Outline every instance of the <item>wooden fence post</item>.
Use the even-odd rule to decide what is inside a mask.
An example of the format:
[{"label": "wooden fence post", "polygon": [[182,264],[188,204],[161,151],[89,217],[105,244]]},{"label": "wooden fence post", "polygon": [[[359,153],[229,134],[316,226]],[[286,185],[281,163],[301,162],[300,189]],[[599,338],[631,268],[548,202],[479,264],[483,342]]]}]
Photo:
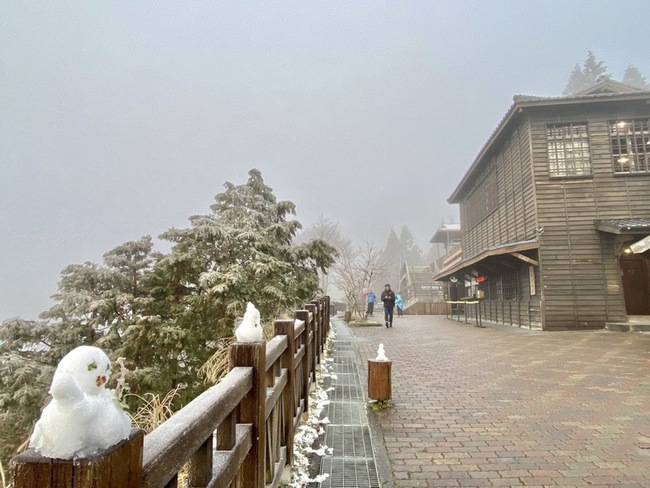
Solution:
[{"label": "wooden fence post", "polygon": [[304,399],[303,413],[305,417],[309,410],[309,392],[311,368],[312,360],[311,361],[312,345],[310,340],[311,330],[311,325],[309,319],[309,314],[308,310],[296,310],[295,315],[297,319],[303,321],[305,324],[305,330],[303,334],[304,338],[305,352],[300,371],[297,373],[302,375],[302,391],[295,393],[300,395],[300,399]]},{"label": "wooden fence post", "polygon": [[275,320],[274,325],[276,335],[287,335],[287,348],[283,353],[281,357],[281,367],[287,369],[288,375],[288,379],[283,396],[285,417],[286,419],[284,432],[287,457],[287,465],[291,466],[293,462],[294,426],[294,422],[297,412],[296,404],[297,404],[295,387],[296,385],[296,373],[294,359],[296,353],[295,332],[295,322],[292,320]]},{"label": "wooden fence post", "polygon": [[310,363],[310,372],[312,376],[312,381],[316,384],[316,379],[317,365],[320,360],[320,356],[319,333],[320,335],[317,313],[317,306],[312,303],[305,305],[305,307],[312,315],[311,327],[312,335],[312,344]]},{"label": "wooden fence post", "polygon": [[88,488],[141,488],[144,431],[137,429],[132,429],[130,436],[107,450],[95,456],[74,460],[66,460],[46,458],[37,453],[31,448],[12,459],[11,476],[13,488],[57,488],[61,487]]},{"label": "wooden fence post", "polygon": [[242,401],[239,407],[237,423],[252,424],[252,445],[240,471],[240,482],[242,487],[259,488],[265,487],[266,414],[265,410],[266,404],[266,341],[247,343],[236,342],[230,346],[230,368],[239,367],[253,367],[253,385],[250,391]]},{"label": "wooden fence post", "polygon": [[324,296],[326,297],[323,297],[325,312],[326,327],[326,331],[325,336],[326,340],[329,335],[331,323],[330,321],[331,307],[330,297],[328,296]]}]

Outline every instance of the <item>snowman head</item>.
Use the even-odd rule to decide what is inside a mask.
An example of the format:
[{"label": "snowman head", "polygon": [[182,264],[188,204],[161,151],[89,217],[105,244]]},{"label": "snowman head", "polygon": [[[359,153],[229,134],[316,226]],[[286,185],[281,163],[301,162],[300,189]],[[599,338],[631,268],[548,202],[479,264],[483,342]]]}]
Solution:
[{"label": "snowman head", "polygon": [[91,346],[79,346],[67,354],[60,362],[55,372],[54,378],[56,379],[58,375],[69,375],[78,386],[83,393],[90,394],[97,394],[103,389],[111,374],[110,361],[108,357],[101,349]]}]

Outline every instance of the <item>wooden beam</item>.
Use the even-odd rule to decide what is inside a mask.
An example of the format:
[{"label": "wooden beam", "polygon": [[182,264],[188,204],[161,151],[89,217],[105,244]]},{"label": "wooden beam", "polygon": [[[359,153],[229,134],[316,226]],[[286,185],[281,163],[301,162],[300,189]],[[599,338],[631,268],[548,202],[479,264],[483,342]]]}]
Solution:
[{"label": "wooden beam", "polygon": [[516,258],[521,260],[534,266],[539,266],[539,262],[520,253],[516,252],[512,252],[511,255]]}]

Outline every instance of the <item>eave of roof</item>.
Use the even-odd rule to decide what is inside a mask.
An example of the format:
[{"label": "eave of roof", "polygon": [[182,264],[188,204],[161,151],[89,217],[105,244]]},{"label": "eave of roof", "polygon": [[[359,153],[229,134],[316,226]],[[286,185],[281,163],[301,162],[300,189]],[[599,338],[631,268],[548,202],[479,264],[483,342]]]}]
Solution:
[{"label": "eave of roof", "polygon": [[502,255],[517,252],[539,248],[539,241],[535,238],[534,240],[522,241],[491,248],[484,251],[475,257],[463,260],[450,266],[447,268],[443,269],[433,276],[433,281],[439,281],[463,269],[471,266],[489,257]]},{"label": "eave of roof", "polygon": [[[513,103],[501,120],[451,195],[446,201],[451,204],[460,203],[460,195],[476,171],[483,163],[485,157],[515,119],[527,109],[558,106],[637,100],[650,100],[650,91],[635,91],[612,93],[594,93],[578,94],[566,97],[538,97],[518,95],[513,97]],[[595,87],[604,86],[607,82],[602,82]]]},{"label": "eave of roof", "polygon": [[437,229],[433,236],[428,243],[447,243],[451,235],[452,238],[456,237],[459,238],[462,234],[460,224],[446,224]]},{"label": "eave of roof", "polygon": [[617,219],[595,220],[594,223],[597,230],[604,232],[615,234],[634,234],[650,232],[650,218],[629,218],[625,219]]}]

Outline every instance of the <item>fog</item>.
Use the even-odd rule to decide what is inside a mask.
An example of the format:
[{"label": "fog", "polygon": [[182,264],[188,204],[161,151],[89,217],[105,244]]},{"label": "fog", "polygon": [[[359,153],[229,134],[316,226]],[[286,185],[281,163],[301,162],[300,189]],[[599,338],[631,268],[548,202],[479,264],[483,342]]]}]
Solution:
[{"label": "fog", "polygon": [[391,229],[406,225],[424,250],[440,221],[457,221],[457,209],[445,202],[517,94],[560,96],[572,69],[591,51],[607,65],[614,79],[620,80],[630,62],[649,78],[648,32],[636,19],[648,12],[646,1],[565,1],[263,2],[86,2],[5,0],[0,8],[0,321],[16,315],[31,319],[51,305],[61,270],[70,263],[101,262],[102,254],[120,244],[147,234],[157,236],[170,227],[186,227],[188,216],[206,212],[226,181],[243,184],[250,168],[258,168],[279,199],[293,201],[304,227],[325,216],[356,240],[369,239],[383,246]]}]

